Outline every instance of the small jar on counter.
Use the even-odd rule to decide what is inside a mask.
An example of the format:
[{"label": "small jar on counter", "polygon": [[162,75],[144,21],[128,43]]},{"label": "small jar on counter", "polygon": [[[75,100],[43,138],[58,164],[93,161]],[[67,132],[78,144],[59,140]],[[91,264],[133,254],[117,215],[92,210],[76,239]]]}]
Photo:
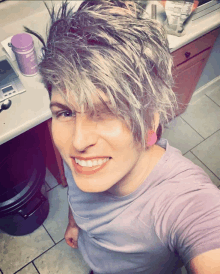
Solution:
[{"label": "small jar on counter", "polygon": [[13,51],[16,57],[17,62],[20,70],[23,75],[26,76],[33,76],[37,74],[38,72],[38,65],[36,53],[34,47],[34,42],[31,35],[26,33],[21,33],[13,36],[11,40],[12,48]]}]

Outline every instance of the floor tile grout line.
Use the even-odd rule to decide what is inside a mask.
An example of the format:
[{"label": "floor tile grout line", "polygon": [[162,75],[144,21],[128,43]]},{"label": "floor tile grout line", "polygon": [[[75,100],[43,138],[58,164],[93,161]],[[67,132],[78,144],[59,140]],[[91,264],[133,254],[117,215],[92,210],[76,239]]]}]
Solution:
[{"label": "floor tile grout line", "polygon": [[49,251],[51,249],[57,245],[62,241],[65,239],[63,237],[62,239],[57,242],[58,243],[54,242],[56,243],[48,249],[46,250],[38,256],[31,261],[31,262],[35,263],[33,262],[45,253]]},{"label": "floor tile grout line", "polygon": [[219,90],[220,92],[220,87],[218,86],[215,87],[211,90],[203,94],[209,96],[207,93],[212,94],[214,92],[218,91]]},{"label": "floor tile grout line", "polygon": [[[22,270],[23,269],[31,263],[33,264],[39,274],[40,274],[40,273],[35,264],[34,261],[44,254],[45,253],[47,252],[58,244],[62,241],[64,240],[64,238],[62,239],[58,242],[53,245],[53,246],[46,250],[38,256],[36,257],[31,261],[26,264],[15,272],[13,273],[15,274]],[[0,270],[1,272],[1,268]],[[1,273],[3,274],[3,272]]]},{"label": "floor tile grout line", "polygon": [[34,261],[44,254],[45,253],[57,245],[66,238],[63,238],[56,243],[51,236],[47,230],[44,226],[45,225],[42,225],[45,229],[54,243],[55,244],[48,249],[42,253],[38,256],[33,259],[33,260],[29,262],[21,268],[14,273],[15,274],[22,270],[24,268],[31,263],[33,263],[38,272],[39,273],[40,273],[34,263]]},{"label": "floor tile grout line", "polygon": [[207,165],[206,167],[206,164],[202,162],[202,160],[197,157],[191,150],[190,152],[204,165],[217,179],[219,179],[220,181],[220,179],[212,170],[211,171]]},{"label": "floor tile grout line", "polygon": [[61,239],[61,240],[56,243],[57,244],[58,244],[64,240],[66,239],[64,238]]},{"label": "floor tile grout line", "polygon": [[185,156],[188,152],[192,152],[190,151],[192,150],[205,141],[207,139],[202,140],[200,143],[199,143],[195,145],[195,146],[191,148],[186,152],[182,155]]},{"label": "floor tile grout line", "polygon": [[22,270],[30,264],[34,263],[32,262],[34,261],[31,261],[29,262],[15,272],[12,274],[16,274]]},{"label": "floor tile grout line", "polygon": [[13,273],[16,274],[26,267],[30,264],[32,264],[35,268],[38,274],[40,274],[39,270],[38,270],[33,261],[32,259],[32,261],[28,263],[24,266],[15,272]]},{"label": "floor tile grout line", "polygon": [[[189,125],[198,135],[203,138],[203,142],[206,138],[203,137],[199,132],[197,132],[197,130],[192,127],[186,120],[184,120],[184,118],[180,116],[181,119],[183,119],[183,120],[187,125]],[[208,138],[208,137],[207,138]]]},{"label": "floor tile grout line", "polygon": [[33,263],[35,267],[36,268],[35,264],[34,263],[34,261],[44,254],[45,253],[54,247],[62,241],[65,239],[63,238],[59,241],[56,243],[52,238],[44,226],[45,225],[42,225],[45,229],[49,235],[52,240],[54,244],[48,249],[46,250],[42,253],[36,257],[31,261],[29,262],[25,265],[15,272],[13,273],[15,274],[22,270],[24,268],[31,263]]},{"label": "floor tile grout line", "polygon": [[207,95],[205,94],[209,99],[219,107],[220,107],[220,105],[219,105],[211,98]]},{"label": "floor tile grout line", "polygon": [[54,189],[58,186],[59,186],[59,182],[58,184],[49,190],[46,192],[48,192]]},{"label": "floor tile grout line", "polygon": [[56,244],[50,247],[50,248],[46,250],[42,253],[29,262],[21,268],[14,273],[15,274],[22,270],[24,268],[31,263],[35,263],[33,262],[45,253],[54,247]]},{"label": "floor tile grout line", "polygon": [[56,243],[49,248],[36,257],[25,265],[15,272],[13,273],[16,274],[17,273],[27,266],[28,264],[33,263],[34,263],[34,261],[44,254],[57,245]]},{"label": "floor tile grout line", "polygon": [[42,225],[51,239],[55,245],[56,245],[56,244],[52,237],[49,233],[45,226],[43,225]]},{"label": "floor tile grout line", "polygon": [[[49,187],[49,191],[50,190],[56,187],[57,185],[52,187],[46,182],[48,186]],[[57,181],[56,178],[55,180]],[[57,183],[59,186],[58,182]],[[46,179],[44,180],[46,181]]]},{"label": "floor tile grout line", "polygon": [[[184,119],[181,115],[183,114],[179,115],[179,117],[183,119],[193,130],[197,132],[203,139],[206,139],[210,137],[210,136],[206,138],[205,138],[201,135],[199,133],[200,132],[198,132]],[[203,94],[206,96],[219,107],[220,107],[217,103],[210,98],[207,94]],[[217,88],[216,89],[217,91]]]},{"label": "floor tile grout line", "polygon": [[45,178],[45,182],[49,189],[50,191],[51,188],[47,182]]},{"label": "floor tile grout line", "polygon": [[56,244],[52,245],[49,249],[46,250],[42,253],[33,259],[31,262],[33,261],[33,262],[41,256],[47,252],[51,249],[57,245]]},{"label": "floor tile grout line", "polygon": [[194,147],[190,148],[190,150],[189,150],[183,154],[183,156],[187,153],[191,151],[193,149],[195,148],[203,142],[205,141],[219,131],[220,131],[220,129],[218,129],[218,130],[206,138],[196,145]]},{"label": "floor tile grout line", "polygon": [[206,138],[205,139],[205,140],[209,138],[219,131],[220,131],[220,128],[217,130],[209,136]]},{"label": "floor tile grout line", "polygon": [[12,274],[16,274],[23,269],[28,265],[31,263],[32,263],[32,261],[30,262],[29,263],[25,265],[21,268]]},{"label": "floor tile grout line", "polygon": [[38,273],[39,274],[40,274],[40,272],[36,266],[33,260],[32,263]]}]

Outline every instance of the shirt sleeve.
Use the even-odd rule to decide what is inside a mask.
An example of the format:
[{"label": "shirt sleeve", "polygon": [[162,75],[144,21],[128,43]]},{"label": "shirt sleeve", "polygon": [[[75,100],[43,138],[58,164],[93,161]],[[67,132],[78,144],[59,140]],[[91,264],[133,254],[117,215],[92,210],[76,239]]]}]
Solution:
[{"label": "shirt sleeve", "polygon": [[175,190],[169,195],[170,199],[167,201],[162,210],[156,214],[155,224],[156,222],[156,233],[165,246],[166,246],[173,252],[177,252],[185,265],[195,257],[203,253],[220,247],[220,190],[215,185],[209,184],[207,186],[185,189],[181,191]]}]

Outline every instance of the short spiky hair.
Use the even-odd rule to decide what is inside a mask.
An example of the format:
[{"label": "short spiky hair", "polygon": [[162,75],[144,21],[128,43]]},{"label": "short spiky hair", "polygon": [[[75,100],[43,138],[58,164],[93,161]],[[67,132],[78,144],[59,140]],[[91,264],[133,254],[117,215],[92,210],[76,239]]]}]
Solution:
[{"label": "short spiky hair", "polygon": [[50,95],[53,89],[59,90],[68,101],[72,96],[79,106],[94,111],[92,96],[97,89],[103,91],[108,97],[112,107],[110,110],[126,121],[132,132],[135,140],[145,146],[145,136],[147,131],[153,127],[155,112],[160,114],[160,125],[157,132],[158,141],[160,139],[165,123],[173,119],[177,103],[175,95],[172,90],[173,81],[171,72],[172,64],[172,58],[170,54],[166,34],[161,24],[155,20],[138,18],[138,7],[134,2],[128,1],[98,0],[94,1],[84,1],[74,13],[73,8],[69,8],[67,1],[63,2],[56,15],[53,7],[51,11],[46,5],[51,17],[51,23],[46,44],[37,33],[25,28],[26,31],[35,35],[44,43],[43,55],[39,68],[42,79]]}]

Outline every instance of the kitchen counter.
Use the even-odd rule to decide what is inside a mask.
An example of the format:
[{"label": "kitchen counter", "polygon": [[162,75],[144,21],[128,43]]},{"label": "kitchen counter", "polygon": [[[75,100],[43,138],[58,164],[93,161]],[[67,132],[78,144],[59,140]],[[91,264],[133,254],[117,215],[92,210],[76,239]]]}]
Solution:
[{"label": "kitchen counter", "polygon": [[[27,91],[11,98],[12,104],[10,108],[0,113],[0,145],[24,132],[51,118],[51,113],[49,107],[49,97],[47,92],[40,80],[40,76],[38,75],[31,77],[26,77],[21,74],[18,68],[16,61],[12,62],[12,63],[22,82],[26,90]],[[220,9],[219,9],[195,21],[190,21],[187,25],[185,30],[187,34],[179,38],[168,34],[168,38],[171,52],[172,52],[194,40],[214,29],[220,26]],[[23,16],[25,18],[16,18],[13,22],[5,24],[1,27],[0,40],[1,41],[12,35],[23,32],[23,27],[24,25],[38,32],[45,37],[45,33],[46,25],[49,19],[49,14],[45,7],[41,6],[34,14]],[[41,43],[34,36],[35,47],[39,57],[40,51]],[[0,45],[0,56],[7,54]],[[10,13],[11,8],[8,10],[6,6],[4,14]],[[34,3],[43,1],[29,1]],[[77,6],[81,3],[76,0]],[[2,11],[0,5],[0,16]],[[21,3],[26,1],[16,1]],[[74,1],[70,2],[72,6]]]},{"label": "kitchen counter", "polygon": [[217,10],[211,13],[196,20],[190,20],[187,24],[185,28],[186,35],[179,37],[171,35],[168,35],[168,38],[170,50],[172,52],[180,48],[196,39],[209,32],[219,27],[220,25],[220,9]]}]

